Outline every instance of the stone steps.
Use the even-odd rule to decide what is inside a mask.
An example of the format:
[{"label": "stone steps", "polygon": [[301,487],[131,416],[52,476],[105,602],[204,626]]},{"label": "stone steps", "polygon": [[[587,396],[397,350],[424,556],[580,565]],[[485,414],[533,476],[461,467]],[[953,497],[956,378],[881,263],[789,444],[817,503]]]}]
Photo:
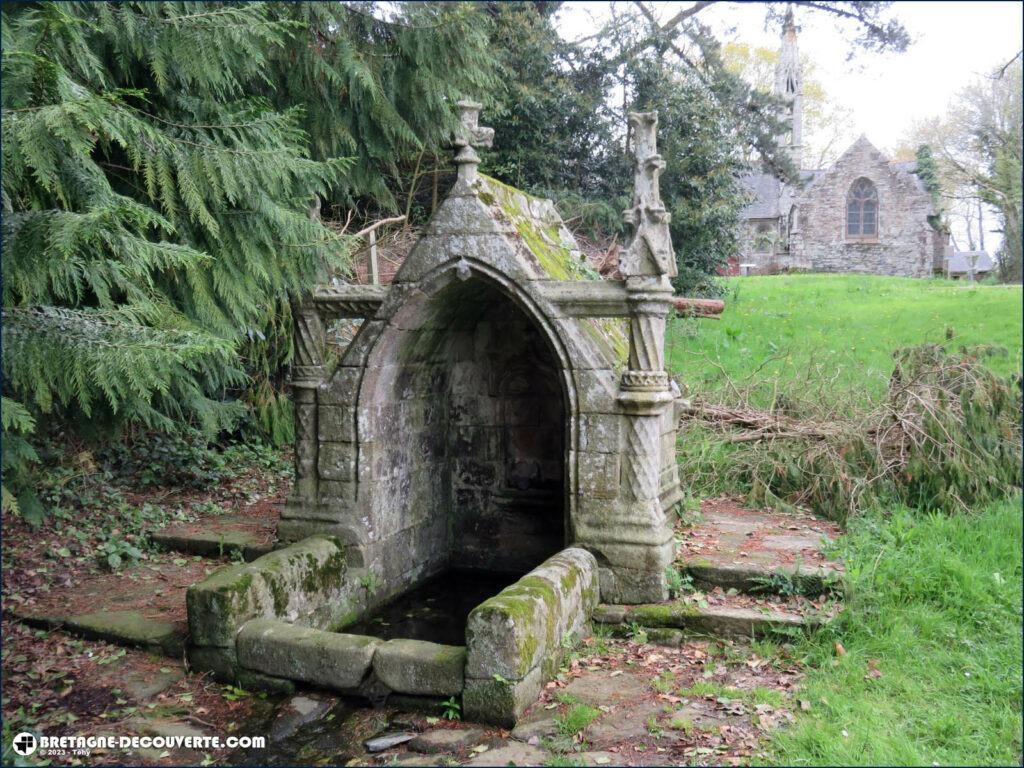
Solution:
[{"label": "stone steps", "polygon": [[682,576],[691,578],[696,586],[706,591],[719,587],[726,591],[733,589],[746,594],[780,594],[785,593],[810,597],[837,592],[841,586],[841,572],[827,566],[820,566],[810,570],[786,565],[770,566],[751,563],[740,565],[714,563],[699,559],[676,563],[676,568]]},{"label": "stone steps", "polygon": [[709,605],[705,607],[681,600],[655,604],[629,606],[600,604],[592,617],[595,622],[608,625],[617,625],[624,629],[635,625],[648,630],[652,640],[675,644],[688,634],[747,639],[763,637],[781,630],[806,630],[820,624],[820,618],[801,613],[785,606],[753,607],[738,604],[726,598],[721,604]]}]

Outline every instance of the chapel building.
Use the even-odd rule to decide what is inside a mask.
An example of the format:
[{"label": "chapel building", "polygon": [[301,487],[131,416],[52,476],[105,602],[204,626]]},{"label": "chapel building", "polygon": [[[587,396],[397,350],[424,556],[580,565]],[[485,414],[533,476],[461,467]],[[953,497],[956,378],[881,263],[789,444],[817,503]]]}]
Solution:
[{"label": "chapel building", "polygon": [[885,157],[864,135],[854,142],[830,168],[806,169],[803,164],[803,79],[797,41],[797,29],[790,11],[784,25],[780,55],[776,70],[775,92],[784,99],[789,130],[783,141],[801,172],[802,186],[789,185],[768,172],[751,173],[742,180],[752,199],[742,212],[739,270],[744,273],[802,270],[821,272],[852,272],[924,278],[942,272],[950,252],[947,233],[931,223],[938,220],[931,195],[916,172],[916,162],[894,162]]}]

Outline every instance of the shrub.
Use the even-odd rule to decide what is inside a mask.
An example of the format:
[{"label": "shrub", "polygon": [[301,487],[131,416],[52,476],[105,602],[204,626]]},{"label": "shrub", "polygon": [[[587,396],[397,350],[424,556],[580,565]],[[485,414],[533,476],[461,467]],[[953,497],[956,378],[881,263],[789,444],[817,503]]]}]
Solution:
[{"label": "shrub", "polygon": [[911,507],[952,512],[1001,498],[1021,486],[1021,376],[1000,377],[982,363],[984,357],[1006,353],[998,347],[976,347],[950,353],[936,344],[897,349],[887,395],[882,405],[865,411],[805,394],[803,399],[779,396],[772,410],[702,404],[691,406],[689,415],[707,429],[726,434],[727,456],[729,478],[747,489],[752,502],[802,505],[839,520],[872,504],[903,503]]}]

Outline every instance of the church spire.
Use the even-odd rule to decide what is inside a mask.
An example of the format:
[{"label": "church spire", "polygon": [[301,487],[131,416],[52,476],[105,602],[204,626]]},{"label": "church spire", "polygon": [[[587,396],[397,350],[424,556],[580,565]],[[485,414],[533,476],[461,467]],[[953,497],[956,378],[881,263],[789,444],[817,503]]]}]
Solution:
[{"label": "church spire", "polygon": [[800,169],[802,162],[802,109],[803,91],[802,68],[800,63],[797,39],[797,28],[794,21],[792,5],[788,5],[783,27],[780,53],[775,74],[775,93],[786,102],[786,117],[790,123],[790,130],[785,142],[789,149],[794,162]]}]

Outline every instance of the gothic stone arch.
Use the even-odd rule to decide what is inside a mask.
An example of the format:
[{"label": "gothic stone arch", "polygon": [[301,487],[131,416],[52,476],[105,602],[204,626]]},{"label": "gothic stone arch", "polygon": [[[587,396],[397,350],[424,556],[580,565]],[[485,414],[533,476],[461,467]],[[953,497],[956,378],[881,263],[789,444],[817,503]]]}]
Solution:
[{"label": "gothic stone arch", "polygon": [[[656,183],[662,164],[654,146],[655,116],[633,115],[638,157],[634,206],[625,216],[634,233],[620,265],[625,280],[605,280],[588,267],[552,205],[477,173],[473,142],[485,131],[463,108],[469,138],[458,155],[459,177],[389,286],[349,285],[317,288],[297,311],[296,420],[296,486],[279,526],[279,538],[292,541],[317,532],[334,533],[347,542],[349,559],[377,575],[379,601],[456,563],[522,573],[565,545],[588,548],[599,560],[602,599],[622,603],[658,601],[667,597],[666,571],[674,553],[668,513],[681,497],[675,462],[675,393],[664,371],[664,328],[671,301],[672,250]],[[335,369],[327,371],[323,351],[323,327],[331,317],[362,317],[364,322]]]}]

